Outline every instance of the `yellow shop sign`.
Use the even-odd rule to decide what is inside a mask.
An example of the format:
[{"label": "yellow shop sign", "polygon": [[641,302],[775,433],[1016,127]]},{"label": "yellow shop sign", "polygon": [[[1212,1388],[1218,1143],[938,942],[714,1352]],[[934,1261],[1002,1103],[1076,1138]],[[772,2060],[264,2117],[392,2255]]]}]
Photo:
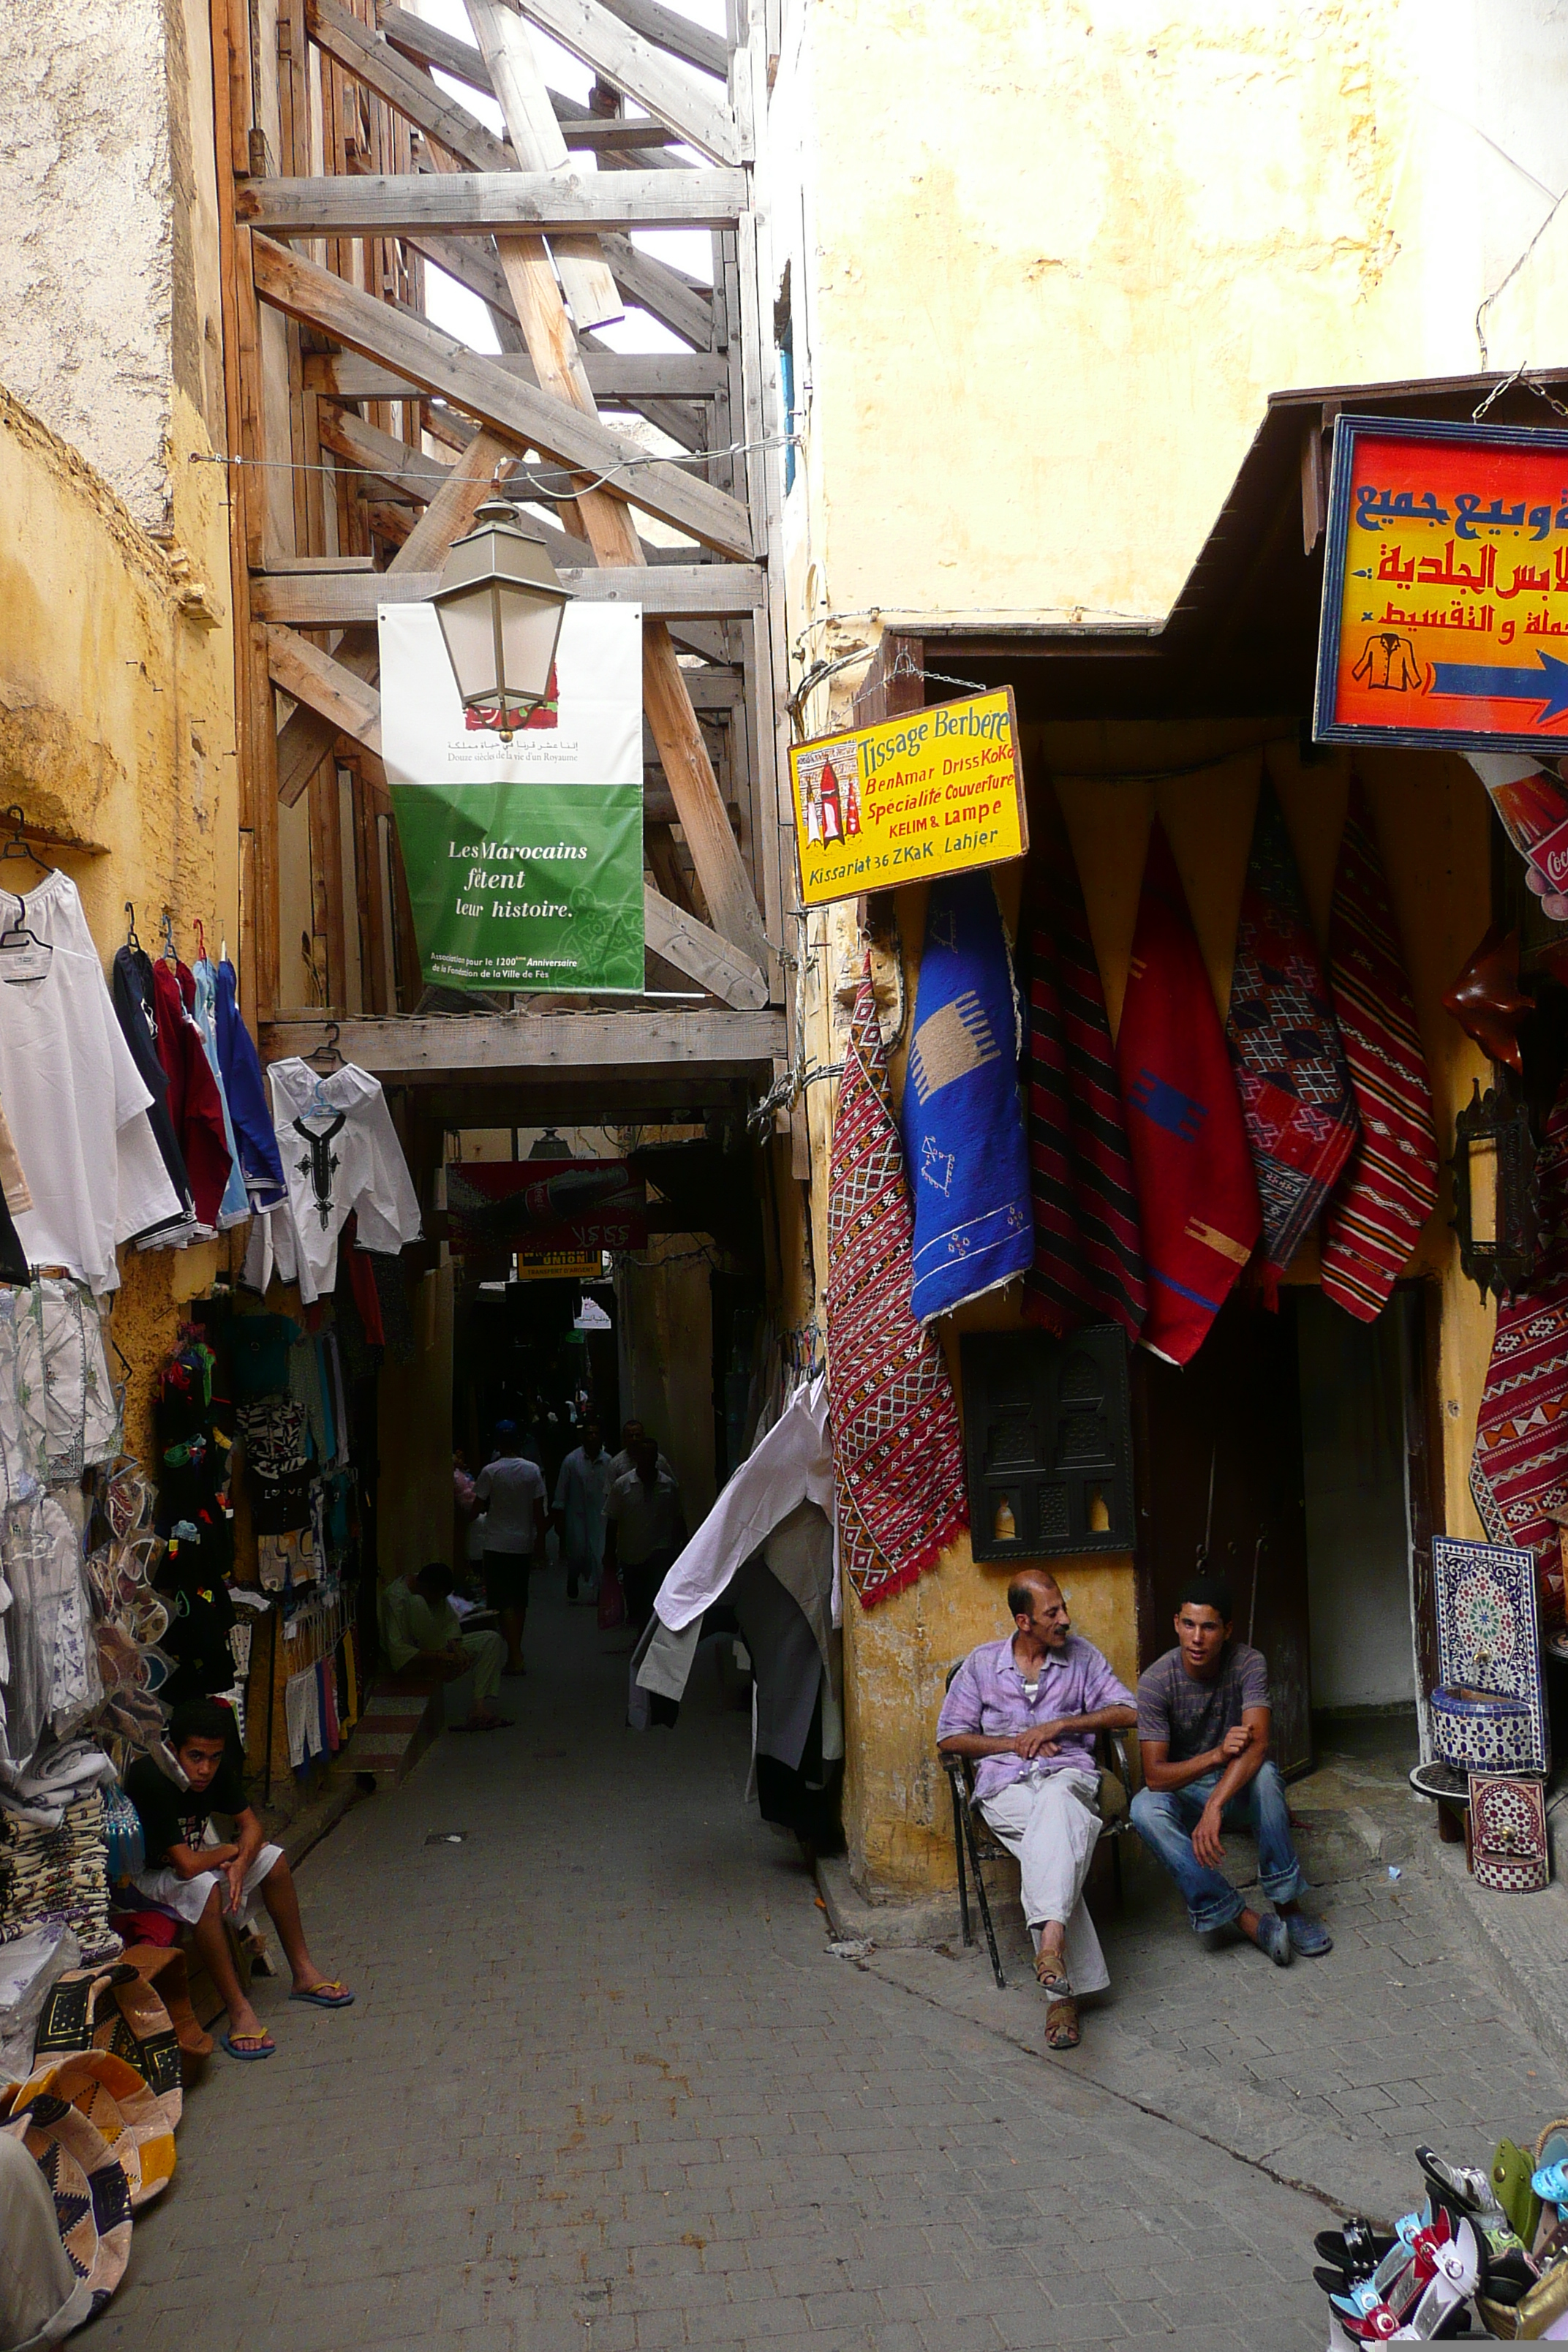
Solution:
[{"label": "yellow shop sign", "polygon": [[789,755],[803,903],[809,906],[1015,859],[1027,849],[1027,829],[1016,711],[1011,690],[1005,688],[790,747]]}]

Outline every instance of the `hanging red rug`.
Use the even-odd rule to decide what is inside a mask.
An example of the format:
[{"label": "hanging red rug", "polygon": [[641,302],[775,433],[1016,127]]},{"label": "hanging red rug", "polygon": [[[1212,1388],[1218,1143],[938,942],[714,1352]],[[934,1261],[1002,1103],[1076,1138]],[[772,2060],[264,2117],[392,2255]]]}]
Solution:
[{"label": "hanging red rug", "polygon": [[1268,773],[1263,775],[1243,896],[1226,1031],[1262,1208],[1265,1303],[1277,1304],[1277,1286],[1316,1223],[1355,1145],[1359,1124],[1349,1076],[1291,844]]},{"label": "hanging red rug", "polygon": [[1116,1051],[1128,1145],[1137,1185],[1148,1307],[1141,1342],[1176,1365],[1190,1361],[1251,1255],[1260,1229],[1258,1198],[1232,1069],[1208,977],[1167,838],[1157,818],[1151,835]]},{"label": "hanging red rug", "polygon": [[1537,1177],[1543,1240],[1540,1263],[1529,1284],[1500,1302],[1472,1454],[1469,1486],[1478,1511],[1489,1539],[1534,1552],[1542,1627],[1550,1631],[1564,1620],[1564,1587],[1560,1524],[1552,1515],[1568,1509],[1568,1090],[1566,1084],[1548,1117],[1538,1161]]},{"label": "hanging red rug", "polygon": [[1025,909],[1020,928],[1028,1020],[1027,1130],[1034,1223],[1034,1259],[1025,1283],[1024,1314],[1062,1336],[1086,1323],[1115,1320],[1136,1340],[1143,1323],[1147,1305],[1139,1213],[1106,1007],[1076,866],[1064,829],[1031,856]]},{"label": "hanging red rug", "polygon": [[1387,883],[1363,788],[1353,779],[1336,873],[1330,931],[1330,989],[1360,1118],[1360,1137],[1323,1221],[1321,1269],[1322,1292],[1356,1318],[1370,1322],[1380,1313],[1437,1202],[1437,1154],[1430,1088]]},{"label": "hanging red rug", "polygon": [[968,1527],[961,1433],[953,1391],[939,1340],[915,1320],[910,1305],[913,1223],[901,1141],[893,1112],[868,960],[852,1017],[832,1137],[827,1223],[826,1335],[833,1445],[837,1479],[839,1554],[845,1578],[866,1608],[918,1579]]}]

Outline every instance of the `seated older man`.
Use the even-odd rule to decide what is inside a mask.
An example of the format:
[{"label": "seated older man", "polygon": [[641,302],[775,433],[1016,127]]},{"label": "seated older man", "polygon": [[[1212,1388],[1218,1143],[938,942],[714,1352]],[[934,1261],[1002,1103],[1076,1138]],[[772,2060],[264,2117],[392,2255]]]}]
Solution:
[{"label": "seated older man", "polygon": [[1055,1579],[1043,1568],[1020,1570],[1006,1591],[1015,1633],[973,1650],[953,1679],[938,1720],[939,1752],[976,1760],[975,1801],[988,1824],[1021,1864],[1024,1914],[1037,1947],[1037,1976],[1049,1997],[1045,2038],[1052,2050],[1076,2047],[1080,2036],[1076,1996],[1106,1989],[1110,1973],[1081,1895],[1101,1826],[1094,1738],[1100,1729],[1131,1727],[1138,1719],[1133,1700],[1100,1651],[1071,1630],[1067,1606]]}]

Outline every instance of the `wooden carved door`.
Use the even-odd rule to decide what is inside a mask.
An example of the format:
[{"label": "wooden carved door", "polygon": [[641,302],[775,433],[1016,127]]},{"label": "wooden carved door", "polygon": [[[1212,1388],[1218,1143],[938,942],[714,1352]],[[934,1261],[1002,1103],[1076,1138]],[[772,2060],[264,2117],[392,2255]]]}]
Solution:
[{"label": "wooden carved door", "polygon": [[1135,1349],[1132,1379],[1140,1654],[1144,1665],[1172,1645],[1176,1597],[1184,1582],[1204,1566],[1227,1581],[1233,1593],[1236,1639],[1251,1642],[1269,1661],[1275,1759],[1284,1773],[1309,1769],[1312,1757],[1305,1501],[1295,1317],[1290,1293],[1284,1289],[1278,1315],[1232,1296],[1194,1360],[1181,1370]]}]

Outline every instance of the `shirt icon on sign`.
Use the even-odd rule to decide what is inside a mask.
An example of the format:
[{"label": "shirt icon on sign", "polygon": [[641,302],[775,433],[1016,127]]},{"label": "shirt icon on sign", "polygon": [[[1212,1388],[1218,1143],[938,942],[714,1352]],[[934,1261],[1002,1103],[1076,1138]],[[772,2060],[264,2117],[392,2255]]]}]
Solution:
[{"label": "shirt icon on sign", "polygon": [[1410,641],[1394,631],[1384,631],[1369,636],[1361,657],[1352,672],[1352,678],[1373,691],[1384,690],[1401,692],[1419,688],[1422,681],[1421,667]]}]

